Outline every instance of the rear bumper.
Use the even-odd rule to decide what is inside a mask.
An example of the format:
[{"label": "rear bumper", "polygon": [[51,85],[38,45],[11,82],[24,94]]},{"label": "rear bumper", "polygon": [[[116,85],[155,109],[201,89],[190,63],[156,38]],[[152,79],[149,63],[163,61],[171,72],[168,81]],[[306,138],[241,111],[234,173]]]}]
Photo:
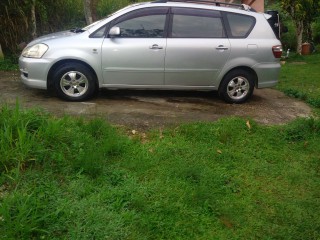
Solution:
[{"label": "rear bumper", "polygon": [[272,87],[276,85],[277,85],[281,67],[280,63],[262,63],[254,66],[253,68],[257,75],[258,79],[258,83],[256,87],[259,88],[265,88]]}]

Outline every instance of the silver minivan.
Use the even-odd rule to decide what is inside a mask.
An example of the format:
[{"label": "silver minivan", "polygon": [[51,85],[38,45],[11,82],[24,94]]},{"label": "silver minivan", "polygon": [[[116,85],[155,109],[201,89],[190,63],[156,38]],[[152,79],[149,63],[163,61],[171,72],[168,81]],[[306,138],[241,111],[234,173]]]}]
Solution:
[{"label": "silver minivan", "polygon": [[106,18],[81,29],[75,29],[43,36],[29,43],[20,56],[19,63],[23,83],[30,87],[45,89],[56,92],[59,97],[71,101],[83,101],[93,96],[99,88],[122,89],[197,90],[216,90],[225,101],[231,103],[241,103],[245,101],[252,95],[254,88],[271,87],[277,85],[282,49],[281,44],[268,22],[271,16],[263,13],[257,13],[245,5],[215,3],[206,1],[167,1],[160,0],[152,2],[135,4],[122,9]]}]

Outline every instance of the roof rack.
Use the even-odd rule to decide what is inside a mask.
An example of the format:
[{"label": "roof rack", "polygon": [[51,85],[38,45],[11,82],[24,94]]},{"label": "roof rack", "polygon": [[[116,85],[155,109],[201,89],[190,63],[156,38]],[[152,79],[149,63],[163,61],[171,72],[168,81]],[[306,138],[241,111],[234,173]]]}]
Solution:
[{"label": "roof rack", "polygon": [[224,6],[238,8],[248,11],[254,11],[251,7],[245,4],[240,4],[223,2],[206,0],[157,0],[152,2],[153,3],[160,3],[175,2],[190,3],[203,4],[219,6]]}]

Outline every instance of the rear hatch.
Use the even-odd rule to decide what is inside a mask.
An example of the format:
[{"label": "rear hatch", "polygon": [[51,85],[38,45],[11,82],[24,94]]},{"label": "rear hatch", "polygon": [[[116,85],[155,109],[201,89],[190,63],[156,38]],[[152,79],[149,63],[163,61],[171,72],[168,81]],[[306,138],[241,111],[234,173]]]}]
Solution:
[{"label": "rear hatch", "polygon": [[280,39],[280,23],[279,12],[274,10],[269,10],[265,12],[270,16],[266,15],[267,20],[275,34],[278,39]]}]

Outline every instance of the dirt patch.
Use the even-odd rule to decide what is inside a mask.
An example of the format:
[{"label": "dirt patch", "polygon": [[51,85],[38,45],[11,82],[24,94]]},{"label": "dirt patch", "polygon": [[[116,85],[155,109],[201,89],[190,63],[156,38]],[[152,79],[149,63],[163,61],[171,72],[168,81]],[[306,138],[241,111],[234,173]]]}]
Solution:
[{"label": "dirt patch", "polygon": [[217,94],[213,92],[192,92],[170,91],[146,91],[112,90],[101,90],[97,97],[87,102],[69,102],[63,101],[50,94],[46,91],[26,88],[21,82],[19,72],[6,72],[0,71],[0,101],[3,103],[15,104],[17,98],[23,107],[39,107],[59,116],[66,114],[90,117],[97,116],[105,118],[111,123],[117,125],[122,125],[133,129],[142,130],[146,130],[152,128],[160,128],[181,123],[194,122],[210,122],[225,117],[236,116],[253,119],[258,122],[264,124],[281,124],[286,123],[298,117],[306,117],[311,115],[311,108],[301,101],[287,97],[282,93],[273,89],[265,89],[255,90],[253,97],[247,103],[239,105],[235,104],[227,104],[218,98]]}]

